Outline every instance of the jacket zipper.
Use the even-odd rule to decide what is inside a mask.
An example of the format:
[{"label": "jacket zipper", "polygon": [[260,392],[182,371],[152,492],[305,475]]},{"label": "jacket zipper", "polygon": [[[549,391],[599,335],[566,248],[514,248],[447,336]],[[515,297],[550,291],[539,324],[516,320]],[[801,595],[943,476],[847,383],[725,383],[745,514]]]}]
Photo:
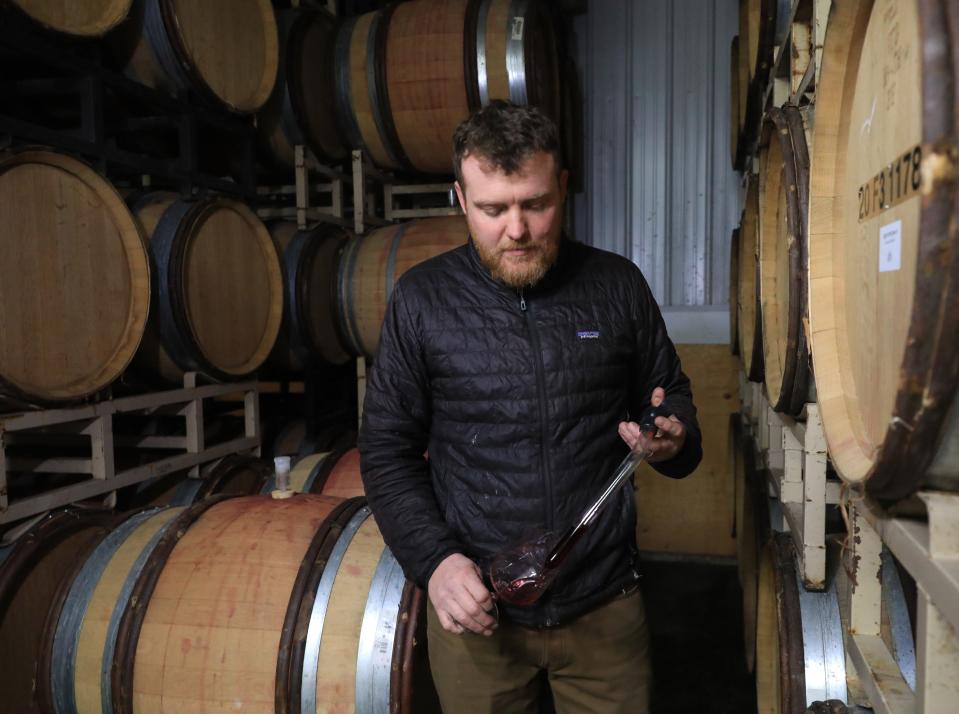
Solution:
[{"label": "jacket zipper", "polygon": [[533,317],[532,305],[528,305],[522,289],[518,290],[520,310],[525,314],[534,353],[533,357],[539,400],[541,435],[541,456],[543,467],[543,476],[546,498],[546,530],[553,530],[553,500],[550,457],[549,452],[549,435],[548,418],[546,405],[547,398],[543,363],[538,332]]},{"label": "jacket zipper", "polygon": [[[546,531],[553,531],[553,500],[550,455],[548,446],[549,442],[549,434],[547,408],[547,399],[543,364],[538,332],[533,317],[532,305],[527,305],[522,288],[518,291],[520,309],[525,315],[534,353],[533,359],[539,396],[540,423],[541,429],[541,457],[546,500]],[[552,626],[556,621],[555,610],[552,605],[547,605],[545,626]]]}]

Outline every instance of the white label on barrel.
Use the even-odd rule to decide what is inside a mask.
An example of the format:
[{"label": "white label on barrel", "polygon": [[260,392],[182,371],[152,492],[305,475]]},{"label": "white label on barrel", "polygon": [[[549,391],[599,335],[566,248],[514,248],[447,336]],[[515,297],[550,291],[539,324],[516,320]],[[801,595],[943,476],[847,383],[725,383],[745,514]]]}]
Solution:
[{"label": "white label on barrel", "polygon": [[879,263],[879,272],[898,271],[901,267],[901,242],[902,220],[897,220],[880,228]]},{"label": "white label on barrel", "polygon": [[512,23],[512,40],[523,40],[524,21],[524,17],[514,17]]}]

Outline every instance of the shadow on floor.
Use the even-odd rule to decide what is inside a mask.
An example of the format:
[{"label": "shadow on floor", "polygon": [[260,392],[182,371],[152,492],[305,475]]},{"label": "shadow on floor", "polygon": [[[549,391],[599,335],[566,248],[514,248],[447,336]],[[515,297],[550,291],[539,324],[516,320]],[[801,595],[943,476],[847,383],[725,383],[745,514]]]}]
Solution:
[{"label": "shadow on floor", "polygon": [[742,597],[735,566],[650,560],[644,561],[642,585],[650,628],[654,682],[651,710],[653,714],[749,714],[757,711],[754,678],[745,668],[742,627]]}]

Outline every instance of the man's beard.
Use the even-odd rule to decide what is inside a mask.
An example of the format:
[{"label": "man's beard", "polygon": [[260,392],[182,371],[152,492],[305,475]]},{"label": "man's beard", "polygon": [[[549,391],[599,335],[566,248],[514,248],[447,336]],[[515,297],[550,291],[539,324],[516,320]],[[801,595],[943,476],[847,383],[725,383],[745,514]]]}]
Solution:
[{"label": "man's beard", "polygon": [[[474,240],[474,244],[484,265],[489,269],[493,278],[508,287],[515,289],[534,286],[541,280],[556,261],[559,250],[559,237],[535,245],[530,242],[516,243],[508,239],[509,245],[505,248],[498,246],[491,249]],[[530,251],[520,260],[510,258],[505,255],[507,250],[524,249]]]}]

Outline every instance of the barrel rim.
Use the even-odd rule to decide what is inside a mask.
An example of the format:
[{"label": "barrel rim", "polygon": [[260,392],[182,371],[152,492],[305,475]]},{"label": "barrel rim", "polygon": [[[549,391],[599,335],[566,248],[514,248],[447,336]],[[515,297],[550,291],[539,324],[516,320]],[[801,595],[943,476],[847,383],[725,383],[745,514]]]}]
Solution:
[{"label": "barrel rim", "polygon": [[732,355],[739,355],[739,349],[738,280],[739,269],[740,230],[738,226],[732,230],[730,242],[730,273],[729,300],[730,308],[729,312],[730,324],[730,350]]},{"label": "barrel rim", "polygon": [[361,149],[369,153],[351,105],[352,88],[350,60],[354,31],[358,21],[358,16],[348,18],[338,27],[334,44],[335,97],[334,102],[334,111],[340,130],[346,137],[348,143],[354,148]]},{"label": "barrel rim", "polygon": [[[283,266],[286,273],[284,296],[288,306],[286,313],[292,321],[287,332],[289,338],[291,355],[301,365],[300,369],[309,369],[318,360],[331,365],[344,364],[349,361],[350,353],[336,329],[337,313],[335,279],[338,273],[338,263],[342,248],[351,238],[346,232],[331,226],[320,225],[311,229],[301,230],[295,233],[283,255]],[[327,317],[331,326],[331,335],[317,335],[315,317],[309,313],[309,283],[301,277],[311,271],[315,262],[326,249],[330,251],[330,280],[327,288],[329,305]],[[339,359],[330,353],[338,350],[345,358]],[[333,341],[336,345],[328,346],[327,341]]]},{"label": "barrel rim", "polygon": [[[88,558],[78,558],[65,575],[59,585],[54,598],[48,610],[40,636],[40,656],[37,668],[37,677],[36,696],[38,705],[42,711],[54,711],[54,698],[52,689],[53,661],[53,645],[60,620],[74,581]],[[86,553],[87,557],[97,548],[111,531],[121,525],[144,509],[135,509],[121,514],[110,514],[111,521],[105,525],[106,531],[92,544]]]},{"label": "barrel rim", "polygon": [[80,394],[61,394],[63,387],[57,393],[35,394],[0,373],[0,393],[26,405],[49,406],[78,401],[108,387],[128,368],[140,346],[150,312],[152,283],[151,268],[145,240],[138,222],[112,184],[83,160],[54,150],[32,146],[0,153],[0,176],[10,169],[30,163],[40,164],[69,174],[98,196],[114,221],[119,239],[122,245],[130,278],[130,297],[125,326],[111,356],[94,375],[83,380],[88,385]]},{"label": "barrel rim", "polygon": [[245,204],[220,196],[193,201],[181,198],[164,211],[150,241],[151,251],[154,255],[159,282],[157,293],[159,329],[164,348],[182,370],[203,372],[218,380],[229,380],[252,373],[263,364],[275,344],[282,322],[282,300],[272,300],[261,340],[245,364],[238,368],[229,370],[214,364],[202,348],[191,319],[189,305],[185,299],[185,267],[189,244],[204,221],[217,210],[229,210],[238,214],[249,226],[262,252],[270,290],[274,296],[281,297],[283,291],[281,270],[272,239],[264,225]]},{"label": "barrel rim", "polygon": [[[303,91],[304,73],[309,71],[302,63],[302,49],[308,33],[315,25],[324,24],[330,40],[327,49],[330,74],[334,71],[336,37],[337,33],[336,18],[323,7],[300,6],[283,11],[277,15],[283,19],[277,24],[282,38],[277,87],[282,86],[283,101],[280,124],[291,143],[305,143],[322,160],[334,162],[341,160],[347,155],[347,149],[338,123],[334,119],[333,126],[339,151],[330,151],[328,144],[315,134],[306,118],[309,114]],[[330,87],[336,94],[336,84],[333,80]]]},{"label": "barrel rim", "polygon": [[253,488],[249,491],[250,495],[260,493],[265,484],[273,474],[273,470],[269,463],[257,457],[247,454],[230,454],[216,463],[207,476],[201,480],[201,485],[192,502],[196,502],[210,497],[219,493],[220,489],[231,481],[241,469],[252,468],[260,472]]},{"label": "barrel rim", "polygon": [[[777,178],[776,195],[772,196],[764,187],[760,211],[759,251],[761,257],[769,240],[779,243],[777,235],[768,236],[762,209],[766,202],[778,204],[780,192],[785,190],[788,231],[793,240],[786,245],[789,274],[788,288],[786,292],[787,306],[786,343],[782,348],[783,367],[778,391],[773,381],[776,374],[770,367],[770,343],[780,338],[766,329],[768,300],[763,298],[765,284],[763,262],[760,258],[760,282],[758,286],[760,297],[760,314],[765,326],[762,332],[764,360],[764,379],[767,393],[775,411],[797,416],[795,394],[801,390],[797,380],[797,371],[802,360],[800,350],[803,345],[801,303],[805,273],[802,257],[801,245],[804,239],[798,190],[799,175],[791,128],[782,109],[774,108],[767,112],[764,121],[764,132],[768,131],[770,148],[775,143],[783,163],[781,178]],[[770,176],[771,148],[764,153],[763,166],[767,182]],[[800,412],[805,400],[799,403]],[[784,246],[777,246],[780,251]]]},{"label": "barrel rim", "polygon": [[[425,609],[426,593],[412,581],[407,579],[401,597],[393,646],[392,661],[404,664],[411,662],[413,652],[417,644],[416,635],[417,626]],[[413,712],[413,667],[401,666],[392,666],[390,674],[390,700],[391,710],[403,713]]]},{"label": "barrel rim", "polygon": [[331,474],[339,464],[340,460],[355,447],[351,448],[346,448],[332,449],[327,452],[327,456],[320,462],[314,465],[308,478],[310,485],[309,492],[313,493],[322,494]]},{"label": "barrel rim", "polygon": [[392,16],[402,2],[392,2],[377,13],[371,24],[367,61],[368,86],[371,104],[374,111],[374,120],[379,132],[381,140],[391,159],[403,169],[411,173],[416,173],[416,169],[403,147],[394,121],[389,90],[387,54]]},{"label": "barrel rim", "polygon": [[781,108],[788,127],[793,150],[799,211],[798,218],[800,240],[798,240],[800,269],[799,322],[796,351],[796,370],[794,375],[792,400],[788,411],[795,416],[799,415],[808,399],[813,376],[811,369],[811,350],[807,331],[809,320],[809,286],[808,282],[809,266],[809,207],[811,168],[809,149],[806,137],[806,126],[803,114],[798,106],[788,103]]},{"label": "barrel rim", "polygon": [[464,46],[463,50],[464,74],[466,80],[467,100],[469,108],[471,114],[477,111],[484,105],[481,81],[486,82],[480,70],[481,65],[485,68],[485,48],[481,49],[480,18],[481,7],[489,0],[467,0],[464,23]]},{"label": "barrel rim", "polygon": [[266,61],[260,84],[250,96],[249,102],[239,106],[217,93],[204,77],[182,35],[180,22],[174,0],[148,0],[148,16],[152,9],[165,31],[161,33],[156,31],[149,33],[150,44],[163,67],[184,89],[194,89],[206,101],[237,114],[249,114],[260,108],[268,99],[276,82],[279,62],[279,44],[278,31],[272,6],[268,0],[257,0],[263,22]]},{"label": "barrel rim", "polygon": [[333,549],[350,520],[366,505],[366,498],[344,499],[327,517],[317,531],[301,563],[289,602],[281,638],[280,650],[283,663],[277,662],[276,694],[278,705],[281,701],[285,707],[281,710],[297,714],[301,712],[302,685],[306,639],[311,618],[313,601],[316,597],[319,584]]},{"label": "barrel rim", "polygon": [[737,307],[745,313],[739,319],[740,355],[748,381],[763,382],[762,324],[759,301],[759,266],[756,253],[758,249],[759,211],[758,176],[750,174],[746,191],[745,204],[740,224],[740,257],[748,262],[752,254],[752,270],[753,290],[750,295],[743,295],[743,281],[747,271],[740,271],[739,277],[741,298]]},{"label": "barrel rim", "polygon": [[[514,0],[512,4],[521,6],[524,20],[529,29],[524,32],[522,52],[523,72],[523,91],[516,96],[524,97],[528,103],[541,108],[551,119],[558,120],[561,114],[560,78],[561,66],[555,20],[549,5],[541,0],[523,0],[523,5]],[[545,43],[545,51],[536,55],[536,50],[541,47],[540,42]],[[536,81],[537,75],[540,79],[547,78],[548,82]],[[535,39],[527,41],[528,36]],[[539,70],[538,76],[533,70]]]},{"label": "barrel rim", "polygon": [[173,550],[194,522],[204,513],[212,507],[231,498],[231,496],[214,496],[189,506],[170,522],[148,558],[135,582],[119,623],[115,647],[110,670],[112,703],[117,714],[133,714],[133,695],[134,669],[137,645],[150,600],[163,569]]},{"label": "barrel rim", "polygon": [[790,534],[778,533],[773,535],[768,546],[773,555],[774,577],[777,589],[776,607],[780,646],[779,652],[780,664],[780,689],[782,696],[782,712],[795,711],[805,706],[805,668],[796,666],[790,667],[790,663],[804,663],[804,652],[799,594],[799,581],[795,561],[793,540]]},{"label": "barrel rim", "polygon": [[730,147],[731,163],[734,169],[740,168],[737,159],[740,141],[739,132],[740,119],[739,114],[739,98],[740,86],[738,77],[739,49],[739,35],[735,34],[730,43],[730,132]]},{"label": "barrel rim", "polygon": [[356,325],[353,295],[353,277],[355,265],[358,259],[362,244],[368,236],[375,235],[375,231],[369,234],[353,236],[340,249],[337,261],[336,300],[338,318],[335,322],[335,327],[342,343],[347,346],[347,351],[354,356],[364,355],[363,347],[358,325]]},{"label": "barrel rim", "polygon": [[9,547],[13,548],[0,569],[0,614],[9,606],[15,589],[22,584],[21,575],[24,568],[33,566],[36,559],[44,556],[61,541],[51,542],[52,537],[67,537],[90,527],[104,529],[104,536],[117,518],[111,511],[68,508],[49,512]]},{"label": "barrel rim", "polygon": [[11,0],[10,6],[23,17],[47,30],[71,37],[88,38],[97,38],[102,37],[118,25],[128,16],[134,0],[110,0],[109,6],[99,19],[88,26],[72,29],[54,24],[39,17],[30,11],[18,0]]}]

